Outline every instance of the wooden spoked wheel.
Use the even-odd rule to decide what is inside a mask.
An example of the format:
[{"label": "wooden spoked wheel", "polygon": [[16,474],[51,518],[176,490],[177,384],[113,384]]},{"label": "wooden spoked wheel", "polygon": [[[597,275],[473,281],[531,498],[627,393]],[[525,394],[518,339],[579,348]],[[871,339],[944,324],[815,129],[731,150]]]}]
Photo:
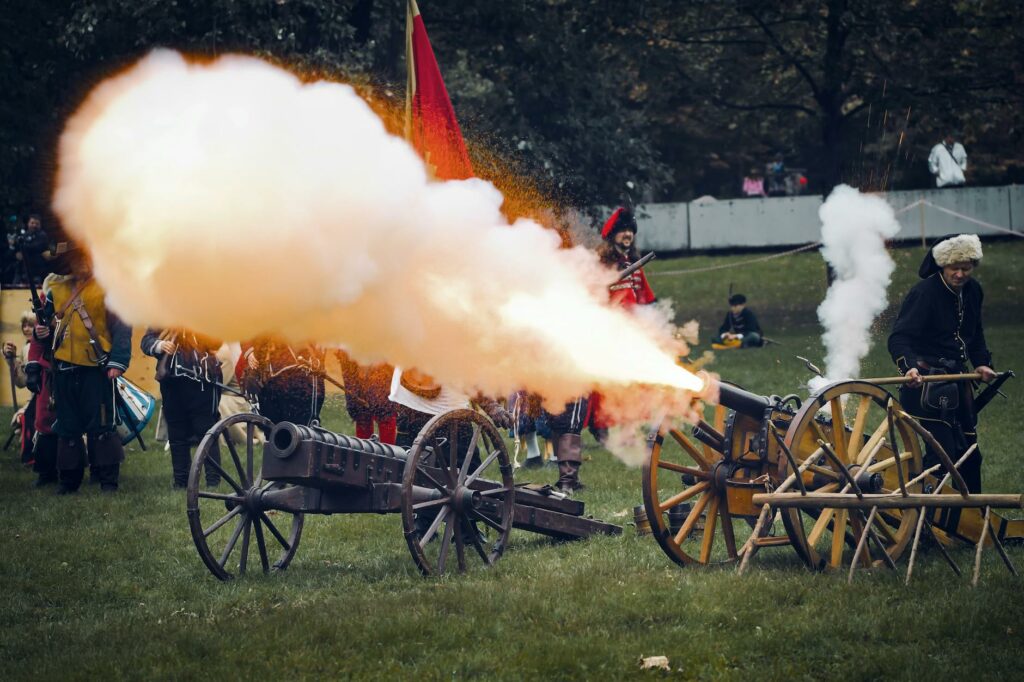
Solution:
[{"label": "wooden spoked wheel", "polygon": [[[270,420],[259,415],[244,413],[225,418],[212,427],[204,437],[197,448],[190,472],[186,496],[188,520],[193,540],[204,563],[218,579],[227,580],[245,573],[249,565],[258,561],[263,572],[286,568],[296,554],[303,526],[303,514],[266,510],[260,500],[265,492],[285,486],[272,482],[264,482],[261,477],[262,449],[255,441],[257,433],[262,433],[265,441],[272,426]],[[241,424],[247,436],[244,445],[238,445],[230,439],[229,428]],[[219,474],[222,483],[215,489],[204,489],[205,469]],[[216,461],[215,453],[219,454],[220,463]]]},{"label": "wooden spoked wheel", "polygon": [[[642,479],[644,505],[654,538],[669,557],[681,565],[705,565],[712,563],[716,534],[720,525],[726,552],[726,561],[735,561],[738,555],[731,517],[728,508],[723,475],[727,464],[722,453],[704,445],[696,445],[681,431],[682,425],[666,418],[655,435],[649,455],[643,466]],[[690,504],[690,510],[680,527],[673,532],[669,527],[668,512],[684,504]],[[724,411],[720,409],[716,425],[720,430]]]},{"label": "wooden spoked wheel", "polygon": [[[922,469],[921,447],[917,437],[905,423],[889,417],[900,409],[899,404],[881,387],[866,382],[848,381],[831,384],[805,402],[792,421],[784,440],[798,466],[813,455],[814,461],[802,478],[808,492],[855,494],[844,469],[865,493],[889,493],[900,490],[900,481],[910,482]],[[859,560],[865,566],[897,560],[911,539],[918,514],[917,510],[879,510],[872,516],[868,510],[829,508],[787,508],[782,510],[783,522],[795,550],[812,569],[838,569],[851,561],[867,520],[871,517],[871,533]],[[785,480],[793,471],[788,459],[780,456],[779,480]],[[907,492],[920,491],[919,483]]]},{"label": "wooden spoked wheel", "polygon": [[401,508],[404,533],[415,563],[424,575],[449,573],[455,566],[461,574],[475,563],[490,567],[498,560],[506,548],[513,523],[515,490],[512,467],[505,444],[498,430],[485,416],[464,408],[435,416],[421,430],[408,453],[403,474]]}]

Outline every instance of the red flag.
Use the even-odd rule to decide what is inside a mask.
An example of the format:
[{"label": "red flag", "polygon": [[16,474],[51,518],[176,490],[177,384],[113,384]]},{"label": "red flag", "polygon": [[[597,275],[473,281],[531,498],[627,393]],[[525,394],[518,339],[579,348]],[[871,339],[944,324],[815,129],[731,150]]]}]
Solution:
[{"label": "red flag", "polygon": [[407,23],[407,51],[408,77],[406,111],[406,137],[425,160],[434,177],[440,179],[465,179],[473,176],[473,170],[459,126],[415,0],[408,0]]}]

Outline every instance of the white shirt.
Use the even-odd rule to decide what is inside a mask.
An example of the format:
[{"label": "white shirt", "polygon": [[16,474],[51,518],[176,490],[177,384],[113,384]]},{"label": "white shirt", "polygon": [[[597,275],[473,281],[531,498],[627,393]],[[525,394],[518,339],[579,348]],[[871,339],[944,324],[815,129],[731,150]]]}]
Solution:
[{"label": "white shirt", "polygon": [[943,143],[936,144],[931,151],[928,159],[929,171],[936,176],[936,187],[942,187],[949,185],[960,185],[965,183],[965,172],[967,168],[967,155],[963,146],[958,141],[950,149]]},{"label": "white shirt", "polygon": [[468,396],[443,385],[438,396],[433,399],[424,398],[410,391],[401,385],[401,379],[402,371],[400,367],[395,367],[393,374],[390,390],[389,400],[420,412],[435,415],[458,409],[470,409],[470,402]]}]

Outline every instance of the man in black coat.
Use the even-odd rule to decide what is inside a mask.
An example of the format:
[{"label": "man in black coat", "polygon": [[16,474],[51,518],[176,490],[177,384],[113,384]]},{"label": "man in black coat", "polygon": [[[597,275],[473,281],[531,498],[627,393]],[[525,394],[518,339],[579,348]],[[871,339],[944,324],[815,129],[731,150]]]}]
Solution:
[{"label": "man in black coat", "polygon": [[[156,379],[159,383],[163,402],[163,413],[167,424],[172,468],[172,483],[174,488],[183,488],[187,486],[191,462],[191,447],[197,445],[205,434],[218,421],[220,393],[218,385],[222,380],[222,371],[216,353],[223,342],[185,329],[163,329],[149,328],[140,343],[142,352],[158,359]],[[221,476],[215,468],[209,467],[204,471],[207,487],[217,487]],[[215,446],[210,457],[219,466],[220,462],[219,449]]]},{"label": "man in black coat", "polygon": [[[888,342],[888,349],[901,374],[912,380],[900,389],[900,401],[906,411],[919,419],[954,462],[976,441],[976,421],[971,386],[965,382],[949,383],[922,383],[921,376],[964,372],[969,362],[986,383],[996,377],[992,367],[992,357],[985,340],[981,314],[983,298],[982,286],[971,277],[982,256],[981,242],[976,235],[951,235],[938,241],[926,255],[919,270],[920,280],[905,297]],[[981,452],[977,448],[971,456],[959,469],[971,493],[981,492]],[[938,463],[937,455],[928,447],[925,460],[925,467]]]}]

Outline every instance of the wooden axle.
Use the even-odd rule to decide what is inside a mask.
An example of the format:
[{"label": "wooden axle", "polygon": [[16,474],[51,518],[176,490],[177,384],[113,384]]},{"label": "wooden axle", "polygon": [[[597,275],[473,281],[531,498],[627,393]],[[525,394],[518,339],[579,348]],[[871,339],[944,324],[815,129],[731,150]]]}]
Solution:
[{"label": "wooden axle", "polygon": [[881,509],[908,509],[924,507],[933,508],[964,508],[969,507],[1024,508],[1024,495],[1008,494],[980,494],[964,496],[948,494],[939,495],[917,494],[900,495],[896,494],[864,494],[862,500],[851,494],[837,493],[811,493],[804,495],[797,493],[760,493],[752,495],[752,503],[756,505],[768,504],[774,507],[785,508],[797,507],[802,508],[870,509],[875,506]]}]

